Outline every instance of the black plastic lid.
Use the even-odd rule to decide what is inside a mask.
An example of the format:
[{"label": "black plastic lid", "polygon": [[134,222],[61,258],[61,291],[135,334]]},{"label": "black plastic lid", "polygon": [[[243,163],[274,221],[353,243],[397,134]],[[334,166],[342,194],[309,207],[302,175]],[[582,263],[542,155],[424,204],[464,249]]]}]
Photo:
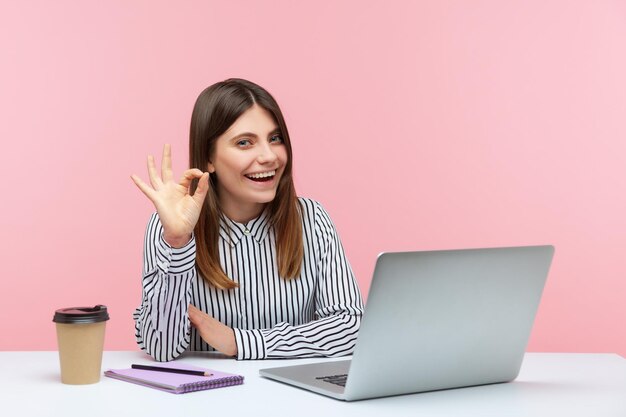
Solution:
[{"label": "black plastic lid", "polygon": [[107,311],[107,307],[103,305],[97,305],[93,307],[73,307],[56,310],[54,315],[53,322],[60,323],[80,324],[95,323],[109,320],[109,316]]}]

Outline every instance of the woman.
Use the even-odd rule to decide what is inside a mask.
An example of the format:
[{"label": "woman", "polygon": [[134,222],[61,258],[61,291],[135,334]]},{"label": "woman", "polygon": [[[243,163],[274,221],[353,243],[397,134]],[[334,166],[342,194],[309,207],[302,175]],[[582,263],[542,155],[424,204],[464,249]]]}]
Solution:
[{"label": "woman", "polygon": [[252,82],[240,79],[231,79],[212,85],[200,94],[193,109],[190,133],[190,166],[177,184],[173,179],[170,146],[165,144],[159,177],[152,155],[147,158],[151,187],[136,176],[131,177],[140,190],[154,203],[157,212],[149,219],[144,244],[143,286],[142,304],[134,312],[138,345],[158,361],[170,361],[186,350],[216,350],[239,359],[253,359],[347,355],[353,350],[363,310],[360,292],[334,226],[327,213],[318,202],[296,196],[292,175],[292,152],[288,131],[277,103],[267,91]]}]

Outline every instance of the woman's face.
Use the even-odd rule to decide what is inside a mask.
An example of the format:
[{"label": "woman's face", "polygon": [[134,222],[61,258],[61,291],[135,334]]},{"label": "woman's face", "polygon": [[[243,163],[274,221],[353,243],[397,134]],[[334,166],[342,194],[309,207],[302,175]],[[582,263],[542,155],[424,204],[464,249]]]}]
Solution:
[{"label": "woman's face", "polygon": [[271,113],[256,104],[241,115],[230,128],[217,139],[214,154],[207,167],[212,176],[214,172],[217,179],[217,190],[221,207],[227,216],[236,222],[246,222],[258,216],[266,204],[275,198],[279,182],[287,163],[287,151],[278,127]]}]

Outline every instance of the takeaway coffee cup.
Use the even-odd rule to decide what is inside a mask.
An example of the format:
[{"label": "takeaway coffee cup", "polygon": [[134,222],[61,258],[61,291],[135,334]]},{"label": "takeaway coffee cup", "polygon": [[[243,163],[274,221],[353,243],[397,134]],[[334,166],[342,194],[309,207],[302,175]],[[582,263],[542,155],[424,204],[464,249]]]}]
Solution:
[{"label": "takeaway coffee cup", "polygon": [[56,310],[53,320],[56,324],[61,373],[61,379],[63,383],[77,385],[97,383],[100,377],[106,321],[110,319],[105,305],[97,305],[93,307],[75,307]]}]

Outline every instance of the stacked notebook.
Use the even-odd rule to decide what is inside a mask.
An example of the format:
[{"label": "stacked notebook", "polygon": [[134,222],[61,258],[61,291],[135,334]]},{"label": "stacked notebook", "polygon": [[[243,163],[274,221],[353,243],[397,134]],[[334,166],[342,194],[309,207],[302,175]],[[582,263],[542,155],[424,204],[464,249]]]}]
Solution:
[{"label": "stacked notebook", "polygon": [[212,375],[208,376],[202,376],[138,369],[111,369],[104,372],[105,376],[141,385],[176,394],[186,393],[196,391],[243,384],[244,377],[239,375],[232,374],[194,366],[189,364],[177,363],[159,363],[158,366],[162,368],[172,368],[206,372]]}]

